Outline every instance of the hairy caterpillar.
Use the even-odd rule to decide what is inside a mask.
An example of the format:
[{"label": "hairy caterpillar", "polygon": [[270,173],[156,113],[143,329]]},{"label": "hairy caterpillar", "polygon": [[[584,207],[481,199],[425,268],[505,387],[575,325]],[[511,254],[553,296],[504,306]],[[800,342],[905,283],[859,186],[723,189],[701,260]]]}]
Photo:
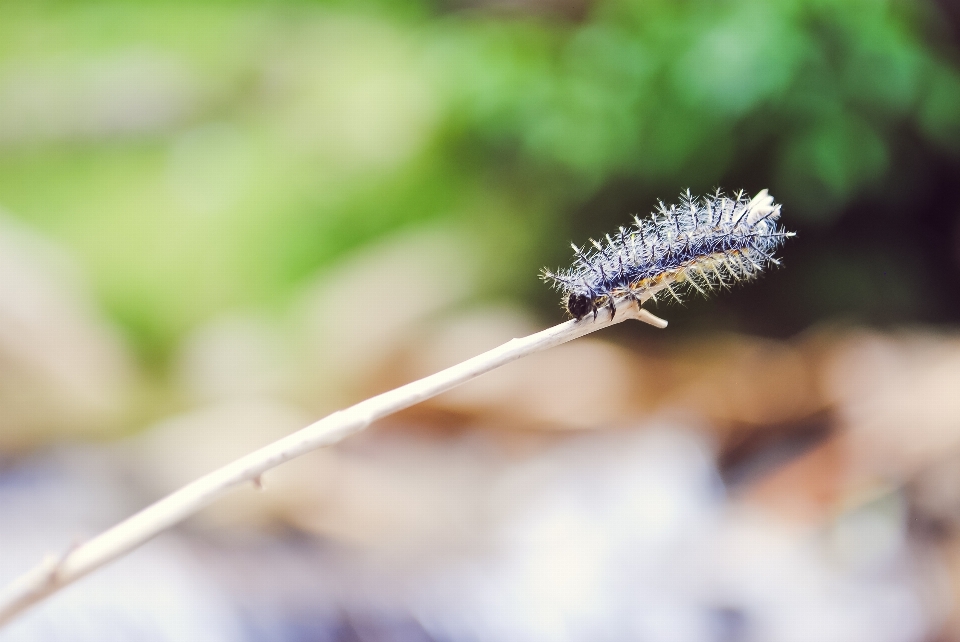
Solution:
[{"label": "hairy caterpillar", "polygon": [[705,293],[718,287],[727,287],[736,282],[753,278],[770,265],[780,265],[773,253],[784,240],[795,235],[776,226],[781,210],[764,188],[750,201],[741,191],[730,198],[717,191],[714,195],[695,200],[687,190],[679,206],[660,204],[658,210],[647,221],[635,216],[632,228],[620,227],[616,236],[606,235],[605,243],[590,239],[592,247],[585,249],[572,244],[576,259],[572,268],[555,272],[544,270],[541,276],[563,294],[568,313],[578,321],[606,306],[615,315],[617,302],[656,300],[657,292],[665,291],[680,301],[679,288]]}]

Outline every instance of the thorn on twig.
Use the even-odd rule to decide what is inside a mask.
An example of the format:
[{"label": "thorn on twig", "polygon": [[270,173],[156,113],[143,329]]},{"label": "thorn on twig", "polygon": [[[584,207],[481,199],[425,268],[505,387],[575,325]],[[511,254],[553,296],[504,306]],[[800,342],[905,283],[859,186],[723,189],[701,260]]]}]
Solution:
[{"label": "thorn on twig", "polygon": [[258,475],[251,479],[252,483],[257,490],[263,490],[264,486],[263,485],[262,474]]},{"label": "thorn on twig", "polygon": [[44,558],[43,563],[44,570],[46,577],[46,583],[49,585],[55,583],[61,566],[62,561],[65,556],[61,554],[48,553]]},{"label": "thorn on twig", "polygon": [[640,308],[637,316],[638,320],[651,325],[660,329],[666,328],[669,323],[665,320],[656,316],[644,308]]},{"label": "thorn on twig", "polygon": [[44,557],[43,566],[45,567],[46,581],[48,585],[53,585],[59,582],[59,574],[63,567],[65,560],[79,547],[81,543],[75,540],[68,548],[61,553],[49,553]]}]

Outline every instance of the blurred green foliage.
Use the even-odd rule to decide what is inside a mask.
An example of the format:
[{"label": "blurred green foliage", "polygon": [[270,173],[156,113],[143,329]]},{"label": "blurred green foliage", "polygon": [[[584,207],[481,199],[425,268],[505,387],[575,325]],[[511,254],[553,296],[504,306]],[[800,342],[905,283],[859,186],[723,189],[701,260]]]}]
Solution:
[{"label": "blurred green foliage", "polygon": [[[944,254],[956,227],[957,191],[930,196],[932,176],[954,171],[960,152],[960,75],[950,29],[935,5],[884,0],[607,0],[545,4],[518,0],[512,3],[445,4],[225,2],[3,3],[0,7],[0,204],[73,248],[89,272],[100,300],[147,354],[164,355],[188,327],[228,307],[282,305],[305,280],[354,248],[396,230],[437,220],[459,226],[479,243],[491,268],[481,296],[523,295],[552,301],[535,277],[538,267],[567,261],[567,240],[598,233],[688,186],[699,192],[717,185],[754,191],[766,186],[785,206],[786,221],[801,232],[792,281],[775,274],[767,290],[790,287],[792,294],[766,300],[784,316],[825,296],[829,313],[885,312],[888,303],[922,318],[924,294],[904,279],[958,278],[956,258],[925,264],[917,256]],[[943,203],[936,248],[903,242],[929,201]],[[870,265],[836,249],[867,236]],[[862,225],[885,226],[890,235],[863,234]]]}]

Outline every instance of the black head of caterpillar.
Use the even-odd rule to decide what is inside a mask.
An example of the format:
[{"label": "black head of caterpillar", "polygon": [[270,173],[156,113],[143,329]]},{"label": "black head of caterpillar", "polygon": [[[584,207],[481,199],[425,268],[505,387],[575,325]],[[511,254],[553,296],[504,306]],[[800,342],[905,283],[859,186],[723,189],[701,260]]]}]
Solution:
[{"label": "black head of caterpillar", "polygon": [[545,270],[541,276],[562,293],[567,311],[577,321],[592,313],[595,319],[600,308],[608,307],[614,316],[618,302],[634,301],[640,304],[664,291],[679,301],[683,290],[691,290],[704,294],[719,287],[729,287],[733,283],[754,278],[771,265],[780,265],[773,253],[784,240],[795,235],[778,227],[780,207],[764,189],[750,200],[741,192],[730,198],[718,191],[714,195],[696,199],[687,191],[677,206],[660,204],[657,212],[645,221],[635,217],[633,226],[628,229],[621,227],[616,235],[606,235],[605,242],[594,241],[585,249],[574,245],[575,259],[572,268],[555,272]]}]

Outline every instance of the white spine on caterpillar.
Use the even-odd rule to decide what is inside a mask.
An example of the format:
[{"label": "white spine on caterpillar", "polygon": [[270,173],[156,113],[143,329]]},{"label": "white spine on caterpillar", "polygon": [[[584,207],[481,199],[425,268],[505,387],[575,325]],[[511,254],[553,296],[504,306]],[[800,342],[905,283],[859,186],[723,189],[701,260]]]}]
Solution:
[{"label": "white spine on caterpillar", "polygon": [[730,287],[733,283],[754,278],[771,265],[780,265],[773,253],[785,239],[796,235],[777,226],[781,208],[765,188],[749,201],[741,191],[731,198],[718,191],[713,195],[695,200],[688,191],[682,196],[680,205],[666,206],[661,202],[656,212],[645,221],[635,217],[633,226],[619,229],[616,235],[606,235],[605,242],[593,240],[588,248],[573,245],[575,260],[571,268],[554,272],[546,269],[541,276],[562,293],[567,310],[577,321],[605,306],[615,314],[617,303],[630,300],[641,303],[665,291],[678,301],[686,289],[705,294],[713,289]]}]

